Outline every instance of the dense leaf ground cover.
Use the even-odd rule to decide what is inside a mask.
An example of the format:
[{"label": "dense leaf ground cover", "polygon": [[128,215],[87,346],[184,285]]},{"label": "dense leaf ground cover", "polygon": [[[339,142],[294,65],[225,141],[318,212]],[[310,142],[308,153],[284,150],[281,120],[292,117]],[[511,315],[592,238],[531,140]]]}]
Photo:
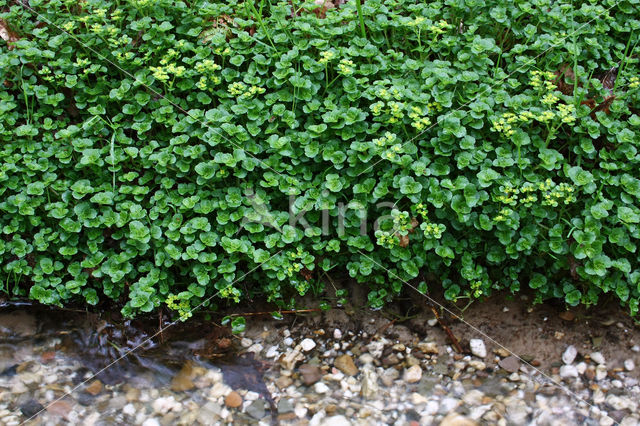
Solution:
[{"label": "dense leaf ground cover", "polygon": [[640,125],[639,64],[640,4],[638,0],[568,1],[449,0],[428,2],[375,0],[338,2],[265,1],[177,2],[161,0],[96,1],[34,0],[25,3],[0,1],[0,216],[0,288],[11,296],[28,296],[47,304],[117,302],[127,316],[168,305],[186,318],[193,307],[259,296],[284,307],[311,290],[321,297],[327,274],[346,273],[368,288],[371,307],[381,307],[409,282],[423,291],[434,285],[443,286],[448,299],[474,299],[498,290],[535,289],[538,299],[563,298],[570,305],[595,303],[603,293],[613,292],[635,316],[640,300],[640,264],[636,250],[640,235]]}]

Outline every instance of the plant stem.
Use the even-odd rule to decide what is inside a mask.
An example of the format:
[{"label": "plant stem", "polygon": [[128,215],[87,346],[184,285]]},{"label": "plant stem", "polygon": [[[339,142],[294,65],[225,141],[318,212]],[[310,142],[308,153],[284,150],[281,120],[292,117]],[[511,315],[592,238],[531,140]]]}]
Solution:
[{"label": "plant stem", "polygon": [[362,11],[362,0],[356,0],[356,7],[360,22],[361,32],[362,37],[366,39],[366,34],[364,22],[364,17]]}]

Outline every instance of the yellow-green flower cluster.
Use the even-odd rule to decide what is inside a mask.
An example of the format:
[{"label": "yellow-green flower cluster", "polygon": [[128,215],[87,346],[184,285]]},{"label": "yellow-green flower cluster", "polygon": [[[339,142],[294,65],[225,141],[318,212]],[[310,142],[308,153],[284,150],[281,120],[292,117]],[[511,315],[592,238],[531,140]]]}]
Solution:
[{"label": "yellow-green flower cluster", "polygon": [[385,102],[379,101],[371,105],[370,106],[370,111],[371,109],[373,115],[376,116],[380,115],[381,114],[383,109],[385,106]]},{"label": "yellow-green flower cluster", "polygon": [[93,14],[98,18],[100,19],[104,19],[106,15],[106,12],[107,10],[103,8],[98,8],[93,10]]},{"label": "yellow-green flower cluster", "polygon": [[572,104],[560,104],[557,106],[558,112],[558,116],[564,124],[572,124],[576,121],[575,110],[575,106]]},{"label": "yellow-green flower cluster", "polygon": [[137,8],[146,8],[144,7],[152,6],[156,4],[158,0],[128,0]]},{"label": "yellow-green flower cluster", "polygon": [[410,111],[408,115],[413,121],[411,124],[416,130],[421,131],[431,124],[429,117],[424,116],[422,108],[416,106],[412,106]]},{"label": "yellow-green flower cluster", "polygon": [[396,135],[392,133],[387,131],[388,132],[385,132],[384,136],[380,138],[373,139],[372,143],[376,146],[379,147],[383,147],[394,142],[395,141],[397,137]]},{"label": "yellow-green flower cluster", "polygon": [[240,82],[235,82],[230,85],[227,90],[229,94],[233,95],[234,96],[238,96],[244,94],[247,88],[247,87],[244,83]]},{"label": "yellow-green flower cluster", "polygon": [[443,110],[443,106],[437,102],[433,101],[435,102],[430,102],[427,106],[430,112],[431,111],[435,111],[439,112]]},{"label": "yellow-green flower cluster", "polygon": [[395,123],[402,119],[404,115],[404,103],[392,101],[387,104],[389,108],[388,112],[391,116],[388,121],[390,123]]},{"label": "yellow-green flower cluster", "polygon": [[444,224],[436,224],[427,222],[423,222],[420,227],[423,231],[424,236],[427,238],[440,239],[443,233],[446,228]]},{"label": "yellow-green flower cluster", "polygon": [[640,78],[636,76],[634,76],[630,78],[629,82],[629,86],[627,86],[631,89],[634,89],[640,87]]},{"label": "yellow-green flower cluster", "polygon": [[543,123],[551,120],[555,117],[555,113],[553,111],[549,110],[545,111],[544,111],[537,116],[536,119],[541,122],[543,122]]},{"label": "yellow-green flower cluster", "polygon": [[513,211],[511,209],[507,208],[503,208],[495,218],[494,216],[494,221],[499,222],[503,222],[507,220],[509,218]]},{"label": "yellow-green flower cluster", "polygon": [[389,232],[379,230],[375,232],[375,234],[377,240],[377,244],[385,248],[391,249],[399,244],[399,239],[396,235]]},{"label": "yellow-green flower cluster", "polygon": [[425,22],[426,18],[422,16],[418,16],[407,24],[409,26],[417,26]]},{"label": "yellow-green flower cluster", "polygon": [[177,296],[173,294],[170,294],[165,301],[165,302],[169,308],[178,312],[181,321],[184,321],[191,317],[192,315],[190,303],[188,299],[183,299],[179,300]]},{"label": "yellow-green flower cluster", "polygon": [[449,23],[444,20],[441,20],[436,23],[430,26],[429,29],[432,32],[436,34],[440,34],[445,32],[445,30],[449,29],[452,27]]},{"label": "yellow-green flower cluster", "polygon": [[228,47],[224,48],[222,47],[218,47],[213,50],[214,54],[222,56],[228,55],[231,53],[231,49]]},{"label": "yellow-green flower cluster", "polygon": [[227,286],[219,290],[219,293],[221,297],[225,298],[232,299],[237,303],[239,302],[241,293],[238,289],[230,285]]},{"label": "yellow-green flower cluster", "polygon": [[482,283],[483,282],[478,280],[473,282],[470,285],[471,289],[473,292],[473,296],[476,298],[480,297],[483,293],[483,290],[481,289]]},{"label": "yellow-green flower cluster", "polygon": [[353,69],[354,64],[352,60],[346,59],[342,59],[338,65],[338,73],[342,75],[348,76],[354,73],[354,67]]},{"label": "yellow-green flower cluster", "polygon": [[511,112],[507,112],[502,115],[498,120],[493,122],[492,130],[502,133],[508,137],[512,136],[516,132],[512,125],[513,124],[519,122],[519,116]]},{"label": "yellow-green flower cluster", "polygon": [[322,64],[326,64],[332,59],[335,57],[335,53],[332,51],[324,51],[320,53],[321,58],[317,61]]},{"label": "yellow-green flower cluster", "polygon": [[123,17],[122,13],[123,13],[122,9],[117,8],[111,13],[110,18],[113,21],[118,21],[122,19]]},{"label": "yellow-green flower cluster", "polygon": [[564,183],[562,183],[553,187],[546,187],[545,193],[543,195],[542,205],[556,207],[561,201],[565,204],[569,204],[576,201],[575,193],[575,188],[571,185]]},{"label": "yellow-green flower cluster", "polygon": [[416,213],[421,216],[424,221],[420,226],[421,231],[422,230],[425,237],[428,238],[440,239],[443,233],[446,229],[446,226],[442,224],[436,224],[429,221],[428,216],[428,211],[427,207],[422,203],[418,203],[415,207]]},{"label": "yellow-green flower cluster", "polygon": [[[555,207],[561,202],[568,204],[576,200],[574,193],[575,189],[573,186],[565,183],[557,184],[553,182],[549,177],[545,181],[535,184],[527,182],[518,188],[507,185],[500,188],[502,193],[497,195],[494,199],[499,202],[511,206],[515,206],[521,204],[528,207],[535,203],[542,198],[542,205]],[[500,212],[501,220],[506,220],[504,212]],[[540,195],[536,194],[540,191]]]},{"label": "yellow-green flower cluster", "polygon": [[546,105],[548,106],[552,106],[553,105],[559,101],[559,99],[556,95],[552,93],[548,93],[542,98],[541,102]]},{"label": "yellow-green flower cluster", "polygon": [[129,60],[135,56],[135,54],[134,53],[129,51],[130,52],[115,52],[114,55],[119,61],[124,61]]},{"label": "yellow-green flower cluster", "polygon": [[184,66],[177,66],[174,64],[169,64],[165,66],[150,67],[152,74],[157,80],[165,82],[170,79],[170,75],[174,75],[175,77],[179,77],[183,76],[186,70]]},{"label": "yellow-green flower cluster", "polygon": [[71,21],[70,21],[63,24],[62,27],[65,31],[70,32],[75,28],[75,22]]},{"label": "yellow-green flower cluster", "polygon": [[207,73],[213,73],[216,71],[221,69],[221,67],[212,60],[208,59],[195,63],[195,69],[198,73],[202,74]]},{"label": "yellow-green flower cluster", "polygon": [[285,271],[288,277],[291,277],[297,274],[303,267],[302,263],[295,261],[302,258],[305,254],[302,249],[303,248],[298,247],[296,251],[291,251],[286,254],[286,259],[285,263],[287,264]]},{"label": "yellow-green flower cluster", "polygon": [[532,70],[529,75],[531,75],[529,83],[533,88],[544,88],[549,91],[553,91],[556,87],[554,81],[556,79],[556,75],[552,72],[544,72],[536,70]]}]

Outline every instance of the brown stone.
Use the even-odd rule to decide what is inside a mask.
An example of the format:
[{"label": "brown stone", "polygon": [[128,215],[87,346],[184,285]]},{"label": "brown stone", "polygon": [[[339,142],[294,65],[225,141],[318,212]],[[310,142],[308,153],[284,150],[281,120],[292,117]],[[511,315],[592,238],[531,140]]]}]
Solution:
[{"label": "brown stone", "polygon": [[58,400],[48,405],[46,408],[47,411],[52,414],[63,418],[68,420],[68,414],[72,409],[72,405],[68,401],[62,400]]},{"label": "brown stone", "polygon": [[440,426],[476,426],[477,424],[476,422],[461,415],[457,413],[453,412],[445,417],[440,424]]},{"label": "brown stone", "polygon": [[519,370],[520,366],[520,362],[517,357],[513,356],[509,356],[499,361],[498,365],[505,370],[511,373],[517,372]]},{"label": "brown stone", "polygon": [[325,408],[325,410],[326,414],[330,416],[334,414],[336,412],[338,407],[334,404],[328,404]]},{"label": "brown stone", "polygon": [[285,376],[283,375],[278,378],[275,383],[280,389],[284,389],[292,385],[293,384],[293,380],[289,376]]},{"label": "brown stone", "polygon": [[187,362],[177,374],[173,378],[170,386],[171,390],[178,392],[186,391],[191,389],[195,386],[192,379],[193,371],[193,366],[191,362]]},{"label": "brown stone", "polygon": [[48,352],[43,352],[41,356],[41,362],[46,364],[47,363],[48,363],[55,359],[56,353],[53,351],[46,351]]},{"label": "brown stone", "polygon": [[304,364],[299,367],[299,371],[302,377],[302,380],[306,386],[312,385],[320,380],[322,376],[322,370],[317,366],[312,365],[308,364]]},{"label": "brown stone", "polygon": [[230,392],[225,398],[225,405],[228,407],[232,408],[236,408],[242,405],[242,397],[235,391]]},{"label": "brown stone", "polygon": [[289,413],[285,413],[278,415],[277,419],[280,421],[291,421],[297,419],[297,415],[293,412],[287,412]]},{"label": "brown stone", "polygon": [[349,376],[355,376],[359,371],[354,362],[351,356],[347,354],[340,356],[336,358],[333,365],[345,374]]},{"label": "brown stone", "polygon": [[560,313],[559,316],[562,320],[569,321],[573,321],[575,317],[575,315],[573,312],[569,311],[567,311]]},{"label": "brown stone", "polygon": [[85,391],[90,394],[94,396],[98,395],[102,390],[103,389],[103,385],[101,381],[99,380],[95,380],[85,388]]}]

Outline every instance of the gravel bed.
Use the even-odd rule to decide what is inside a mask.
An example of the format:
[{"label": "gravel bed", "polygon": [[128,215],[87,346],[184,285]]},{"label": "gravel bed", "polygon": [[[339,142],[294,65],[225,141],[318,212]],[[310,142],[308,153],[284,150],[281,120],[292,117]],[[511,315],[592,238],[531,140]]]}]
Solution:
[{"label": "gravel bed", "polygon": [[[123,383],[111,386],[93,378],[78,359],[58,350],[61,338],[54,336],[37,339],[26,339],[9,344],[0,340],[0,424],[17,425],[36,414],[29,424],[131,424],[147,426],[182,424],[214,424],[371,425],[377,424],[458,426],[480,424],[517,425],[640,425],[640,384],[632,375],[637,359],[628,359],[621,365],[609,365],[600,352],[582,353],[573,346],[568,347],[547,376],[501,349],[488,352],[482,339],[471,339],[471,355],[456,354],[450,346],[416,338],[409,345],[377,335],[319,329],[307,334],[292,334],[289,329],[266,330],[262,332],[239,338],[237,342],[245,359],[250,354],[267,367],[262,378],[253,373],[255,385],[232,389],[221,367],[196,359],[185,362],[165,384],[158,383],[156,371],[142,369]],[[72,391],[80,383],[88,379],[87,383]],[[636,355],[640,350],[637,346],[632,349]]]}]

